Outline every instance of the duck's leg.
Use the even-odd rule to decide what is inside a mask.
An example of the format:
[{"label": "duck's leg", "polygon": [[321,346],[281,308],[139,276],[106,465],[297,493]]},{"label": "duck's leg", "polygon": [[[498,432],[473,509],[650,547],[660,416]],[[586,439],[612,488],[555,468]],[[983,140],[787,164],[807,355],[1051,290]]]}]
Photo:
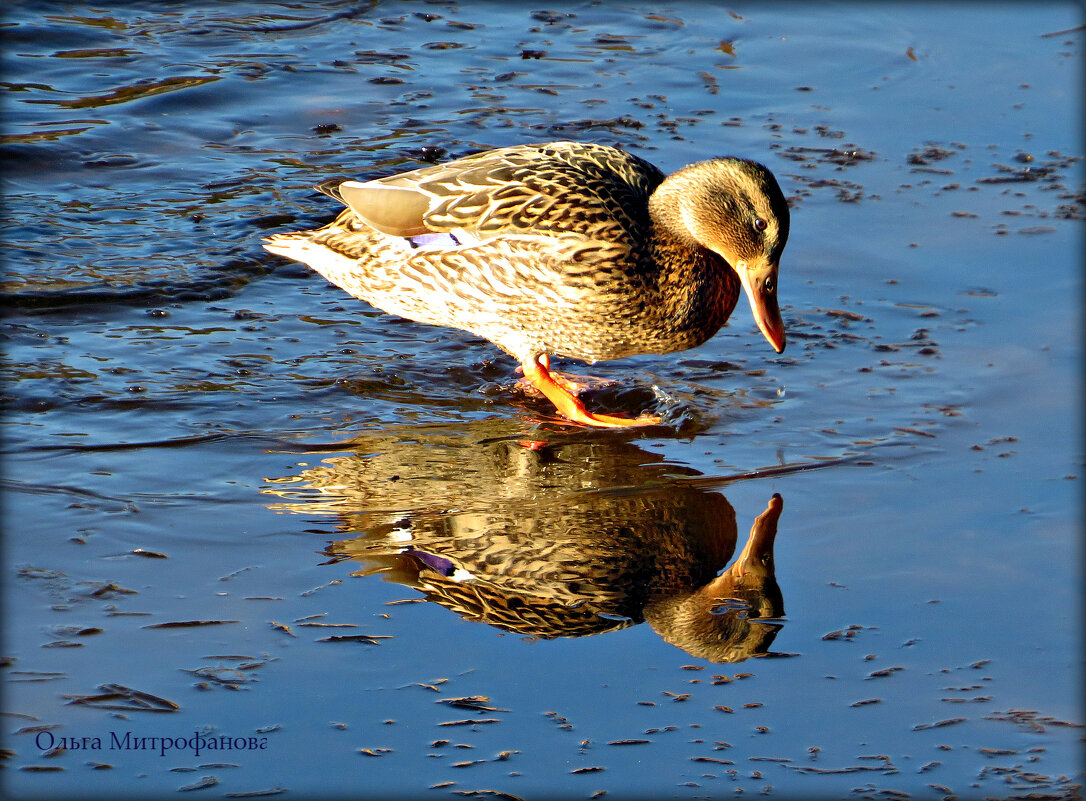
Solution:
[{"label": "duck's leg", "polygon": [[538,358],[541,365],[548,370],[552,379],[575,397],[583,390],[616,384],[616,380],[556,371],[550,368],[548,354],[543,354]]},{"label": "duck's leg", "polygon": [[524,377],[553,403],[561,415],[576,423],[601,427],[622,427],[657,424],[661,418],[645,416],[634,419],[592,413],[587,411],[581,401],[554,379],[550,373],[548,357],[544,354],[538,357],[531,358],[522,363]]}]

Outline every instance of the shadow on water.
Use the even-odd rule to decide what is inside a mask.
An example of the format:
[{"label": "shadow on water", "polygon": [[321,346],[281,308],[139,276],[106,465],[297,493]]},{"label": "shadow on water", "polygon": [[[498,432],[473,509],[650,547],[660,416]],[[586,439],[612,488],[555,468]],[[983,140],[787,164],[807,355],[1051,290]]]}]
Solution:
[{"label": "shadow on water", "polygon": [[738,542],[736,513],[723,494],[686,482],[697,470],[665,462],[632,442],[603,436],[543,442],[492,435],[509,431],[508,422],[480,421],[469,438],[425,428],[360,436],[349,444],[354,453],[329,458],[295,476],[269,479],[268,493],[284,498],[271,508],[292,513],[335,515],[342,535],[325,548],[332,560],[362,563],[352,576],[378,576],[414,589],[464,618],[535,638],[577,637],[607,632],[646,622],[664,639],[694,656],[717,662],[739,662],[751,657],[776,655],[768,650],[783,623],[783,599],[774,574],[773,546],[784,501],[776,493],[755,521],[745,545],[728,569]]}]

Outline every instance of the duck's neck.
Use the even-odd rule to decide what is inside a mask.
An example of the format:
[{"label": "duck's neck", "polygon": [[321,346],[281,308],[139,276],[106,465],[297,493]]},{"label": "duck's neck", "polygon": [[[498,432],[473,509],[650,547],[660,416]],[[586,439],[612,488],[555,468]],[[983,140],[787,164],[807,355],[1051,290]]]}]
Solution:
[{"label": "duck's neck", "polygon": [[649,210],[653,225],[653,259],[658,268],[659,307],[675,331],[689,332],[690,348],[700,344],[716,333],[733,311],[741,291],[738,275],[724,259],[695,240],[682,216],[682,194],[685,187],[665,181],[649,199]]}]

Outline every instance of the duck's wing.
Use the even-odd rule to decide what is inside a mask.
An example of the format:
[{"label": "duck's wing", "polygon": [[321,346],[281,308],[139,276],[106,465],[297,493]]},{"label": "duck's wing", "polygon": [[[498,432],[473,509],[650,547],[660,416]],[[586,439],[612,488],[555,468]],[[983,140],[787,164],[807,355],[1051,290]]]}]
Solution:
[{"label": "duck's wing", "polygon": [[649,228],[647,200],[664,175],[652,164],[611,147],[567,142],[519,146],[493,150],[447,163],[371,181],[345,181],[319,188],[343,201],[357,218],[378,231],[392,236],[411,237],[429,233],[448,233],[479,241],[501,236],[579,234],[592,239],[621,242]]}]

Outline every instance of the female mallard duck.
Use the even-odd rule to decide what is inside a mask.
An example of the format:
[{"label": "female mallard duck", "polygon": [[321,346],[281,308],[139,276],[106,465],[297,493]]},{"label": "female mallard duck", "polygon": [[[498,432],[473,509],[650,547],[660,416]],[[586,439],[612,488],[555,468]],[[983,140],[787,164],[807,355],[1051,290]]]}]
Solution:
[{"label": "female mallard duck", "polygon": [[760,330],[778,353],[784,350],[785,335],[776,294],[778,265],[789,231],[789,207],[772,173],[760,163],[738,158],[721,158],[691,164],[666,177],[652,164],[616,149],[600,145],[558,142],[503,148],[373,181],[330,181],[317,188],[348,206],[333,223],[314,231],[279,234],[266,240],[266,250],[306,263],[341,288],[379,308],[416,321],[462,329],[487,338],[520,361],[526,378],[570,420],[587,425],[616,427],[660,422],[646,415],[635,419],[592,413],[549,372],[551,353],[592,362],[646,353],[668,353],[701,345],[717,332],[735,307],[742,286]]}]

